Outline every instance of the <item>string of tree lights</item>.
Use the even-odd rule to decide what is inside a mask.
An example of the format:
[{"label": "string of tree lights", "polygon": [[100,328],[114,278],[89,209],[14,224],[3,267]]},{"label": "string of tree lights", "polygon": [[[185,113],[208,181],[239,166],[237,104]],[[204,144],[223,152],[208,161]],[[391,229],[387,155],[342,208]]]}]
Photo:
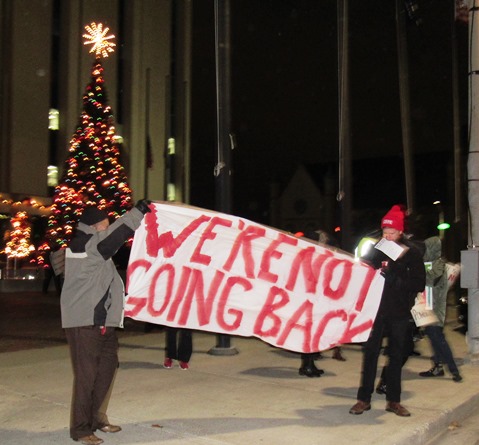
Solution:
[{"label": "string of tree lights", "polygon": [[66,247],[71,239],[73,230],[85,207],[93,205],[107,212],[110,218],[116,219],[132,207],[132,197],[125,170],[120,161],[120,151],[115,130],[113,112],[108,103],[101,58],[113,52],[114,43],[110,41],[114,36],[107,34],[109,29],[93,23],[85,27],[87,33],[83,35],[86,45],[93,44],[89,53],[95,53],[95,60],[92,67],[91,78],[83,96],[83,108],[78,126],[70,142],[69,155],[65,162],[62,176],[54,191],[51,213],[48,223],[47,237],[53,249]]}]

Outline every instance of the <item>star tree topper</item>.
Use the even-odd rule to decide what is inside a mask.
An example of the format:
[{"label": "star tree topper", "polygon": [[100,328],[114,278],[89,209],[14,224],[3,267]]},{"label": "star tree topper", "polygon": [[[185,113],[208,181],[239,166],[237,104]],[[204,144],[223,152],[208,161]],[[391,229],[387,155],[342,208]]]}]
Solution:
[{"label": "star tree topper", "polygon": [[108,53],[114,52],[115,43],[108,41],[115,38],[113,34],[106,36],[109,31],[108,27],[103,28],[103,23],[96,24],[94,21],[91,25],[86,25],[85,28],[88,33],[83,34],[83,36],[86,40],[83,45],[87,45],[91,44],[92,46],[89,52],[94,54],[95,52],[96,58],[104,57],[104,58],[108,57]]}]

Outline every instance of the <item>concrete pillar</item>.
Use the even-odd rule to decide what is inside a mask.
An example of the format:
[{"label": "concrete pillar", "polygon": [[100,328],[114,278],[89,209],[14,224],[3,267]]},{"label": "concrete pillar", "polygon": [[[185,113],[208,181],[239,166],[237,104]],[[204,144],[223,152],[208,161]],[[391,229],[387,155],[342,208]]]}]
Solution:
[{"label": "concrete pillar", "polygon": [[[125,149],[130,158],[129,173],[130,183],[135,200],[145,197],[155,200],[162,200],[166,199],[165,182],[165,152],[167,145],[166,129],[169,110],[169,77],[171,61],[171,0],[141,0],[127,3],[126,15],[129,19],[125,26],[125,50],[123,103],[125,112],[124,121]],[[152,167],[147,167],[147,142],[148,136],[150,140]]]},{"label": "concrete pillar", "polygon": [[[479,101],[479,43],[478,45],[479,34],[476,27],[470,27],[470,39],[469,44],[470,48],[470,93],[469,97],[470,103],[470,123],[471,127],[469,128],[470,140],[468,160],[468,197],[470,213],[470,224],[468,250],[479,250],[479,120],[479,115],[478,111]],[[468,344],[471,360],[476,363],[479,363],[479,289],[468,288]],[[477,15],[479,11],[479,0],[472,0],[471,3],[469,23],[474,23],[474,15]]]}]

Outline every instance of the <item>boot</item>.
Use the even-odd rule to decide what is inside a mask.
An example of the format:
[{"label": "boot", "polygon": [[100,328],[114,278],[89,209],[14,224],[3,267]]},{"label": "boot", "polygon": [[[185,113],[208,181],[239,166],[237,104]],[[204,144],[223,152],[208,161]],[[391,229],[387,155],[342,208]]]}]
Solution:
[{"label": "boot", "polygon": [[424,372],[420,372],[419,375],[422,377],[433,377],[444,376],[444,371],[442,363],[434,363],[434,366],[429,370]]},{"label": "boot", "polygon": [[302,354],[302,361],[301,366],[299,369],[299,375],[310,377],[320,377],[325,372],[321,369],[319,369],[315,366],[314,359],[314,354]]},{"label": "boot", "polygon": [[343,356],[341,352],[341,348],[339,347],[335,347],[334,350],[332,358],[339,361],[346,361],[346,360]]}]

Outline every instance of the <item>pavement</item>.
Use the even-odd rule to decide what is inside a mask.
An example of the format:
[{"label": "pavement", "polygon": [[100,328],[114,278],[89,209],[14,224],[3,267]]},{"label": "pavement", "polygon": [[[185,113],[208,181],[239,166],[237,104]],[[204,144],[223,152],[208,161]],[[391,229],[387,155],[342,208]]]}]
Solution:
[{"label": "pavement", "polygon": [[[408,445],[425,444],[452,425],[457,425],[479,407],[479,366],[469,362],[465,335],[456,330],[454,319],[446,326],[446,334],[464,378],[463,382],[455,384],[449,376],[427,379],[418,376],[419,372],[430,368],[430,347],[427,338],[416,342],[416,350],[422,355],[410,357],[404,368],[402,403],[413,413],[410,418],[402,418],[385,411],[385,397],[373,394],[371,410],[359,416],[349,415],[349,408],[354,404],[360,376],[361,358],[360,345],[344,345],[345,362],[333,360],[331,351],[325,351],[316,364],[326,372],[321,378],[309,378],[298,375],[299,354],[273,347],[255,338],[231,337],[231,348],[239,353],[232,355],[213,355],[209,353],[218,341],[213,333],[195,332],[193,336],[194,350],[189,370],[163,368],[165,334],[158,328],[146,334],[143,324],[128,319],[124,330],[120,332],[120,364],[108,410],[111,423],[122,425],[123,430],[115,434],[96,433],[108,444],[229,445],[284,445],[293,443],[331,445],[355,444]],[[68,349],[60,326],[58,298],[54,293],[29,292],[21,294],[0,293],[0,443],[19,445],[72,444],[68,430],[72,375]]]}]

